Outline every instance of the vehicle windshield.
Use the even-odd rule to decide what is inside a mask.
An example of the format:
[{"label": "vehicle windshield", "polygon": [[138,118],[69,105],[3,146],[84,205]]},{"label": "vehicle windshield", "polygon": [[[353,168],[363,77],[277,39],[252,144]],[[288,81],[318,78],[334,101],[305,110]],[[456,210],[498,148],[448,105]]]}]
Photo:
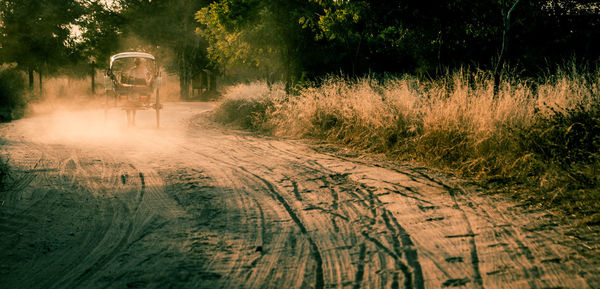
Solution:
[{"label": "vehicle windshield", "polygon": [[[116,77],[119,82],[132,84],[137,83],[139,79],[143,79],[149,84],[150,78],[156,73],[156,68],[154,60],[146,58],[132,57],[127,58],[121,58],[114,61],[111,68],[112,74]],[[142,82],[137,84],[143,84]]]},{"label": "vehicle windshield", "polygon": [[[137,67],[141,67],[147,69],[149,73],[154,74],[155,72],[155,65],[154,60],[146,58],[138,58],[130,57],[128,58],[121,58],[114,61],[111,68],[112,71],[115,75],[119,72],[126,72],[132,69]],[[140,62],[137,65],[136,62]]]}]

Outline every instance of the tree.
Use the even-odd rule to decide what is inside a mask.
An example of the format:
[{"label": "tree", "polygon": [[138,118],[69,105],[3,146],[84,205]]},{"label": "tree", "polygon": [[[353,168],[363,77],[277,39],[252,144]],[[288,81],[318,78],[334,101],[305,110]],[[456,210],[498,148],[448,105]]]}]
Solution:
[{"label": "tree", "polygon": [[122,8],[121,14],[124,18],[123,33],[122,38],[124,47],[135,48],[130,46],[144,43],[143,48],[159,55],[167,69],[175,72],[179,77],[181,99],[189,99],[191,79],[197,72],[207,68],[211,68],[206,56],[206,52],[201,38],[195,34],[196,26],[194,19],[194,13],[206,5],[205,1],[184,0],[166,1],[134,0],[120,0],[120,4]]},{"label": "tree", "polygon": [[303,1],[271,1],[249,0],[224,0],[226,1],[215,2],[197,12],[196,19],[201,25],[197,30],[198,34],[208,41],[207,53],[211,61],[219,65],[225,70],[250,71],[255,72],[269,79],[278,78],[285,80],[289,88],[293,78],[297,78],[301,70],[302,51],[306,44],[306,33],[302,29],[298,21]]},{"label": "tree", "polygon": [[4,62],[16,62],[20,68],[27,71],[29,76],[29,87],[33,89],[33,72],[37,71],[39,75],[39,82],[41,90],[43,73],[52,72],[60,65],[66,62],[69,52],[70,25],[83,13],[82,8],[79,2],[74,0],[49,0],[45,1],[27,0],[4,0],[0,6],[0,14],[2,18],[2,24],[0,28],[0,34],[2,45],[0,53],[0,59]]},{"label": "tree", "polygon": [[97,63],[108,63],[110,56],[118,52],[119,44],[121,40],[122,28],[124,24],[124,19],[120,13],[121,8],[117,2],[113,2],[112,5],[105,2],[90,0],[86,0],[81,2],[86,12],[80,17],[76,23],[81,31],[80,39],[77,39],[74,45],[80,58],[71,58],[80,61],[87,62],[90,57],[94,57]]},{"label": "tree", "polygon": [[415,62],[415,51],[419,46],[416,32],[406,29],[405,23],[407,19],[404,15],[404,3],[396,1],[344,1],[310,0],[317,4],[315,12],[300,19],[303,27],[311,29],[315,34],[315,40],[326,40],[334,49],[339,50],[336,54],[340,58],[336,61],[342,65],[342,70],[353,75],[368,73],[373,71],[390,70],[402,70],[409,67],[413,69]]}]

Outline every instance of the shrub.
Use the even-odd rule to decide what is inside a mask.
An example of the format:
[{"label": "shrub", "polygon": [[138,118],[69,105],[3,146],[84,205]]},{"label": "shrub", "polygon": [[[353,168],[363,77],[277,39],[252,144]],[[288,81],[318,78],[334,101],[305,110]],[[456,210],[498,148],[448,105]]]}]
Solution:
[{"label": "shrub", "polygon": [[0,121],[10,121],[22,117],[24,113],[26,104],[25,85],[25,80],[22,74],[14,68],[0,67]]},{"label": "shrub", "polygon": [[4,191],[9,185],[9,183],[11,179],[10,170],[8,162],[5,158],[0,156],[0,192]]},{"label": "shrub", "polygon": [[213,117],[216,121],[223,123],[232,124],[245,129],[267,131],[269,129],[265,121],[268,117],[266,115],[272,109],[274,101],[278,98],[274,95],[282,88],[271,88],[265,83],[256,82],[249,84],[242,84],[230,87],[226,90],[223,101],[219,108],[214,112]]},{"label": "shrub", "polygon": [[215,120],[219,121],[219,122],[232,124],[240,127],[244,129],[259,130],[263,129],[262,123],[265,118],[265,114],[270,106],[270,102],[266,101],[256,101],[241,99],[232,99],[224,102],[214,114]]}]

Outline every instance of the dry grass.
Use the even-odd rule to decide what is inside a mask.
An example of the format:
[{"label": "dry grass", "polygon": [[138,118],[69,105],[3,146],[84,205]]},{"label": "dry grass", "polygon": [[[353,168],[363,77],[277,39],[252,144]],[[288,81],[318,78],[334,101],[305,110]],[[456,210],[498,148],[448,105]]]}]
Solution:
[{"label": "dry grass", "polygon": [[514,192],[527,202],[559,208],[568,214],[578,214],[586,224],[598,224],[600,220],[598,212],[600,201],[599,184],[600,152],[600,74],[580,74],[575,71],[560,72],[538,84],[512,79],[503,79],[494,97],[493,80],[489,73],[459,71],[437,81],[421,81],[412,77],[394,78],[378,81],[366,78],[351,81],[335,78],[326,79],[320,86],[300,89],[297,94],[286,96],[280,85],[270,89],[263,82],[236,86],[225,92],[225,100],[216,114],[218,121],[240,124],[244,127],[281,136],[317,138],[372,152],[384,153],[393,159],[417,162],[456,172],[463,176],[473,178],[488,186]]},{"label": "dry grass", "polygon": [[225,91],[226,99],[215,113],[214,118],[219,122],[232,124],[245,129],[256,130],[266,130],[269,125],[271,118],[266,115],[267,111],[271,111],[275,103],[283,101],[285,94],[281,85],[270,88],[265,82],[255,82],[247,84],[240,84],[228,87]]}]

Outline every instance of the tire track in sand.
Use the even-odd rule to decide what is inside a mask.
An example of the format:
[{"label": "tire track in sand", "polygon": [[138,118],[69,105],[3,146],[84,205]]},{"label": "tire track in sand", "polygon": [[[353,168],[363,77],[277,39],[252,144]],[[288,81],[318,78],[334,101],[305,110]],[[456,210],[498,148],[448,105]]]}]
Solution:
[{"label": "tire track in sand", "polygon": [[260,181],[267,187],[273,198],[279,201],[302,232],[306,237],[310,245],[312,255],[315,260],[316,264],[315,275],[315,288],[320,289],[324,288],[323,260],[321,254],[317,245],[308,232],[304,224],[300,219],[286,200],[276,191],[274,187],[270,182],[256,174],[250,172],[246,169],[244,167],[240,167],[241,170],[253,176]]}]

